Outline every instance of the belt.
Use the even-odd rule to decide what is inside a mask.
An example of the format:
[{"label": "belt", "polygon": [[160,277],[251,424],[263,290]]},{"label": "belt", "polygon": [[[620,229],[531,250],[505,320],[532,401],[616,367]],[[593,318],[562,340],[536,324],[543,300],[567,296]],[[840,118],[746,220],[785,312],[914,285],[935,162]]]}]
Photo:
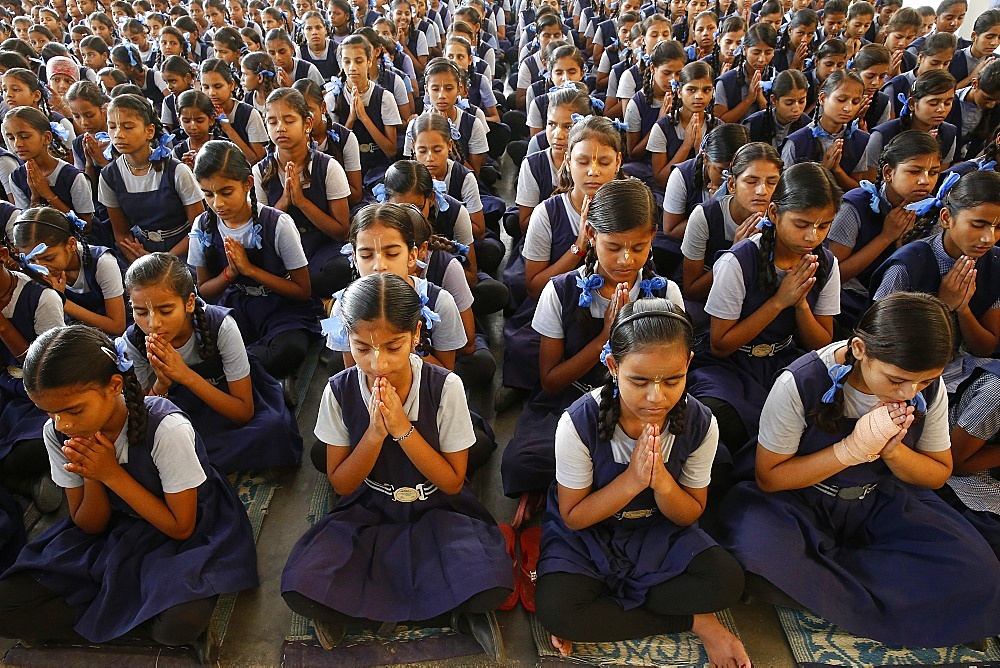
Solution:
[{"label": "belt", "polygon": [[862,486],[844,487],[839,487],[832,485],[828,485],[821,483],[813,484],[814,488],[829,496],[845,500],[862,500],[878,487],[878,483],[870,483]]},{"label": "belt", "polygon": [[6,369],[7,373],[13,378],[18,379],[23,379],[23,370],[21,367],[13,366],[7,366]]},{"label": "belt", "polygon": [[587,394],[593,391],[596,387],[577,381],[570,384],[575,388],[583,394]]},{"label": "belt", "polygon": [[264,297],[270,295],[271,291],[267,288],[263,286],[250,286],[237,283],[231,284],[238,290],[247,296],[256,297]]},{"label": "belt", "polygon": [[381,483],[365,478],[364,483],[372,489],[391,497],[393,501],[404,503],[409,503],[426,500],[432,494],[438,490],[437,486],[429,482],[419,484],[413,487],[396,487],[390,484],[385,483]]},{"label": "belt", "polygon": [[359,153],[374,153],[379,151],[381,149],[377,143],[371,142],[373,143],[359,144]]},{"label": "belt", "polygon": [[137,232],[141,236],[152,242],[162,242],[172,237],[182,233],[187,232],[190,228],[190,224],[185,224],[175,229],[163,231],[151,230],[144,230],[137,227],[132,229],[133,233]]},{"label": "belt", "polygon": [[618,520],[623,520],[644,519],[652,516],[658,510],[653,508],[646,509],[643,509],[627,511],[623,511],[615,514],[614,518]]},{"label": "belt", "polygon": [[760,358],[772,356],[778,352],[792,345],[794,339],[790,334],[784,341],[772,344],[759,344],[752,346],[741,346],[739,350],[751,356]]}]

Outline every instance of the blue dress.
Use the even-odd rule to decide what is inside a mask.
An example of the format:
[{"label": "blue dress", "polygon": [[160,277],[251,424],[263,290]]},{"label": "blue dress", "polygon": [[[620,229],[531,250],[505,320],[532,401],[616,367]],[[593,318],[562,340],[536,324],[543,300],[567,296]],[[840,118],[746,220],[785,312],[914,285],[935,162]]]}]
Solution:
[{"label": "blue dress", "polygon": [[4,488],[0,486],[0,574],[13,564],[25,543],[25,528],[23,522],[23,511],[14,497]]},{"label": "blue dress", "polygon": [[[130,506],[108,489],[112,510],[107,529],[99,534],[87,534],[65,517],[24,548],[14,566],[4,576],[27,571],[44,586],[59,594],[79,612],[75,631],[91,642],[103,643],[121,636],[173,606],[254,587],[258,585],[256,551],[251,527],[242,503],[227,480],[209,464],[202,441],[196,436],[195,449],[208,479],[198,487],[198,519],[192,535],[184,540],[173,539],[136,514]],[[181,412],[165,398],[145,397],[149,416],[145,442],[129,445],[128,463],[122,465],[129,475],[158,498],[164,498],[159,475],[151,454],[157,427],[167,415]]]},{"label": "blue dress", "polygon": [[[870,205],[873,196],[862,188],[855,188],[845,193],[843,197],[844,202],[849,204],[856,210],[860,222],[860,226],[852,253],[861,250],[881,233],[885,219],[892,208],[888,201],[880,196],[878,212],[873,211]],[[856,326],[865,312],[871,305],[871,296],[867,290],[863,293],[856,290],[846,289],[842,286],[841,295],[841,313],[837,318],[838,322],[851,329]],[[895,244],[889,244],[876,258],[872,263],[855,277],[866,289],[875,271],[896,251]]]},{"label": "blue dress", "polygon": [[186,208],[174,186],[176,169],[181,163],[171,156],[162,162],[162,173],[159,189],[149,192],[130,192],[126,189],[116,158],[101,170],[101,176],[114,192],[122,213],[130,224],[132,233],[148,252],[168,252],[188,235],[190,228]]},{"label": "blue dress", "polygon": [[[380,621],[426,620],[450,611],[477,594],[496,587],[513,587],[511,565],[501,532],[485,507],[476,499],[467,483],[453,496],[436,489],[388,436],[369,475],[354,493],[340,498],[332,512],[317,522],[295,543],[282,574],[281,592],[293,591],[349,616]],[[330,387],[343,412],[352,447],[360,442],[370,423],[356,365],[330,378]],[[439,450],[437,414],[448,370],[423,363],[418,387],[411,387],[410,392],[419,392],[419,415],[414,427],[433,449]],[[423,495],[412,502],[400,501],[376,487]]]},{"label": "blue dress", "polygon": [[[226,474],[241,470],[299,465],[302,452],[302,440],[294,417],[286,405],[280,384],[265,371],[252,353],[249,357],[254,413],[251,419],[243,425],[238,425],[219,414],[187,387],[177,383],[172,384],[168,393],[169,399],[189,416],[205,446],[209,462]],[[191,366],[193,371],[223,392],[229,392],[221,355],[217,351],[215,355]],[[207,304],[204,308],[211,335],[217,340],[220,328],[225,317],[231,314],[230,309]],[[145,334],[134,324],[125,331],[130,343],[141,351],[145,349]]]},{"label": "blue dress", "polygon": [[[567,527],[559,511],[557,482],[549,486],[537,572],[539,576],[559,572],[583,575],[603,582],[612,598],[628,611],[644,604],[649,589],[682,574],[696,555],[717,543],[696,525],[678,526],[659,511],[652,489],[647,488],[631,500],[619,513],[585,529],[573,530]],[[614,460],[610,443],[598,437],[599,403],[589,392],[573,403],[567,411],[580,438],[589,449],[593,467],[592,493],[609,485],[629,467]],[[710,410],[689,395],[685,413],[686,427],[684,433],[675,437],[666,466],[670,475],[677,479],[688,457],[699,447],[707,432],[712,418]],[[630,518],[621,514],[627,512],[648,516]]]},{"label": "blue dress", "polygon": [[[752,479],[737,484],[723,500],[718,516],[727,532],[722,542],[748,571],[760,575],[817,614],[852,633],[893,645],[933,647],[949,646],[997,635],[1000,621],[983,611],[1000,609],[1000,563],[988,544],[969,523],[930,490],[902,482],[882,460],[853,466],[822,481],[840,488],[877,485],[876,489],[860,499],[848,500],[829,495],[815,487],[765,494]],[[821,395],[831,386],[827,366],[816,352],[806,354],[789,366],[806,416],[819,406]],[[822,432],[810,418],[799,444],[798,457],[819,452],[850,434],[858,420],[844,417],[842,429],[836,433]],[[921,393],[928,405],[947,400],[936,381]],[[899,447],[912,447],[918,441],[924,426],[917,420]],[[747,449],[748,460],[754,450]]]}]

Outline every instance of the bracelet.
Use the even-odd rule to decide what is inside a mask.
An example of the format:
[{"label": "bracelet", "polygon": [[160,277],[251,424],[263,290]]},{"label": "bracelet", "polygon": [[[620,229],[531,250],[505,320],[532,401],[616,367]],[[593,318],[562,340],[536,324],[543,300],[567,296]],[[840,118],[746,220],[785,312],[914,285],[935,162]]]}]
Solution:
[{"label": "bracelet", "polygon": [[415,429],[414,425],[411,424],[410,429],[403,436],[399,437],[392,437],[395,442],[400,443],[407,438],[412,435]]},{"label": "bracelet", "polygon": [[226,281],[231,282],[235,279],[235,276],[230,276],[230,268],[227,264],[222,273],[223,276]]}]

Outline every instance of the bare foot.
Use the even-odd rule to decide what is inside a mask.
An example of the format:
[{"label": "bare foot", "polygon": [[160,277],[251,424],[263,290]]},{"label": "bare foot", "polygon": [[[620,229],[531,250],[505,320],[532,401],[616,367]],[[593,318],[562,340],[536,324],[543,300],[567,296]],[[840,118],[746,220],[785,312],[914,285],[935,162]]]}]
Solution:
[{"label": "bare foot", "polygon": [[566,657],[570,656],[572,649],[572,642],[559,638],[552,634],[550,637],[551,644],[559,651],[561,656]]},{"label": "bare foot", "polygon": [[719,622],[715,614],[696,614],[693,618],[692,630],[701,640],[704,646],[712,668],[751,668],[751,663],[742,642]]}]

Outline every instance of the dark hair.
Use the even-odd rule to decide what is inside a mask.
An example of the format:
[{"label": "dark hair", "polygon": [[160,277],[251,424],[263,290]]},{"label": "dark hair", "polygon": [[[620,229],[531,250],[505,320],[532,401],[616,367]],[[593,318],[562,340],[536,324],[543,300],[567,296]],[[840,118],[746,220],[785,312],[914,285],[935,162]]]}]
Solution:
[{"label": "dark hair", "polygon": [[[116,67],[125,73],[128,78],[134,83],[137,77],[144,73],[146,69],[144,65],[138,48],[129,43],[116,45],[111,50],[111,58]],[[131,64],[134,60],[135,64]]]},{"label": "dark hair", "polygon": [[[777,31],[772,25],[765,23],[756,23],[749,28],[742,42],[742,51],[734,60],[732,66],[737,72],[737,89],[740,90],[749,83],[746,70],[746,53],[749,48],[761,43],[772,48],[777,48],[779,40]],[[762,72],[762,81],[773,77],[768,76],[769,70],[773,72],[774,66],[769,64]]]},{"label": "dark hair", "polygon": [[25,57],[19,53],[12,51],[0,51],[0,66],[7,70],[18,68],[28,69],[31,65]]},{"label": "dark hair", "polygon": [[51,140],[46,148],[49,153],[59,159],[65,160],[71,156],[71,150],[52,129],[51,122],[41,111],[34,107],[20,106],[8,111],[3,119],[4,124],[8,119],[17,119],[26,123],[33,129],[43,135],[47,132],[51,134]]},{"label": "dark hair", "polygon": [[957,39],[954,34],[941,32],[936,32],[926,37],[920,47],[919,52],[919,56],[931,56],[950,51],[953,52],[957,49]]},{"label": "dark hair", "polygon": [[976,19],[974,23],[973,30],[977,35],[986,32],[989,28],[1000,25],[1000,9],[990,9],[981,13]]},{"label": "dark hair", "polygon": [[[916,372],[945,367],[953,357],[955,335],[951,315],[946,305],[934,295],[916,292],[895,292],[875,302],[864,314],[847,343],[845,364],[853,366],[857,364],[851,345],[855,337],[865,345],[865,356],[910,372]],[[836,389],[832,403],[822,403],[809,415],[820,429],[829,433],[837,433],[843,429],[844,393],[843,387]]]},{"label": "dark hair", "polygon": [[66,96],[66,100],[70,102],[78,99],[83,100],[97,107],[100,107],[110,102],[110,98],[102,90],[99,85],[88,80],[76,82],[69,87]]},{"label": "dark hair", "polygon": [[865,45],[856,53],[851,62],[852,68],[860,72],[871,68],[877,65],[891,65],[891,54],[886,46],[879,44],[873,43]]},{"label": "dark hair", "polygon": [[106,59],[110,56],[110,49],[105,41],[100,36],[94,35],[90,35],[83,38],[80,43],[80,49],[90,49],[104,55]]},{"label": "dark hair", "polygon": [[[232,142],[225,140],[211,140],[202,146],[196,157],[193,170],[196,179],[200,180],[218,176],[224,179],[247,183],[252,175],[251,166],[245,154]],[[212,208],[208,206],[202,226],[202,230],[209,235],[215,235],[218,231],[218,216]],[[215,247],[211,245],[204,252],[208,270],[212,273],[218,273],[222,271]],[[258,225],[258,206],[255,189],[251,187],[249,193],[252,224]],[[208,100],[204,93],[196,93]],[[179,101],[178,110],[182,107]]]},{"label": "dark hair", "polygon": [[[337,6],[347,17],[347,21],[348,35],[355,29],[355,18],[353,9],[347,1],[348,0],[328,0],[327,5],[331,8]],[[334,32],[331,28],[330,33]]]},{"label": "dark hair", "polygon": [[379,225],[398,231],[401,235],[408,249],[416,247],[413,225],[405,206],[389,203],[373,203],[362,208],[353,218],[349,230],[349,241],[352,245],[356,245],[357,237],[360,232]]},{"label": "dark hair", "polygon": [[728,171],[735,180],[753,164],[757,162],[768,162],[775,166],[780,174],[784,167],[784,163],[777,151],[770,143],[758,142],[752,142],[742,146],[737,150],[732,159]]},{"label": "dark hair", "polygon": [[[893,14],[887,26],[888,30],[898,30],[902,28],[913,28],[919,32],[923,26],[923,21],[919,13],[911,7],[902,7]],[[893,0],[893,4],[901,4],[901,0],[897,2]]]},{"label": "dark hair", "polygon": [[425,112],[416,118],[412,124],[412,141],[415,142],[417,137],[423,132],[428,131],[437,132],[447,140],[451,145],[450,157],[458,162],[465,162],[466,157],[463,152],[463,148],[461,142],[453,140],[451,134],[451,120],[442,115],[435,113]]},{"label": "dark hair", "polygon": [[911,129],[916,101],[932,95],[940,95],[956,89],[956,79],[946,70],[936,69],[923,73],[917,77],[911,89],[907,104],[910,112],[905,115],[901,116],[900,123],[903,130]]},{"label": "dark hair", "polygon": [[[844,194],[830,171],[818,163],[804,162],[791,166],[783,171],[771,199],[771,203],[779,215],[789,211],[799,211],[821,207],[832,206],[838,211]],[[774,294],[780,285],[773,262],[773,254],[776,242],[776,220],[771,225],[763,227],[759,247],[757,286],[767,294]],[[812,289],[818,291],[826,284],[831,270],[823,248],[818,248],[816,253],[818,265],[816,276],[817,280]]]},{"label": "dark hair", "polygon": [[200,66],[200,74],[202,78],[209,72],[214,72],[219,74],[223,79],[225,83],[234,85],[232,96],[233,100],[240,100],[243,96],[243,92],[238,73],[234,72],[232,66],[226,61],[220,58],[209,58],[202,62]]},{"label": "dark hair", "polygon": [[[981,70],[977,79],[979,89],[989,95],[994,96],[1000,93],[1000,60],[995,59],[988,62],[988,64]],[[989,134],[989,128],[987,123],[985,128],[986,132],[979,139],[983,138]],[[983,117],[984,121],[991,115],[984,112]],[[984,126],[984,123],[979,124]]]},{"label": "dark hair", "polygon": [[[653,86],[653,70],[671,61],[678,60],[682,62],[686,61],[687,57],[683,47],[677,40],[664,40],[656,44],[649,55],[649,66],[640,65],[642,84],[641,89],[648,103],[652,104],[654,95]],[[675,104],[679,96],[674,95]]]},{"label": "dark hair", "polygon": [[859,16],[875,16],[875,8],[869,3],[864,0],[859,0],[849,6],[847,16],[848,20],[856,18]]},{"label": "dark hair", "polygon": [[966,5],[968,8],[968,4],[967,0],[942,0],[937,7],[936,14],[940,14],[954,6],[961,5]]},{"label": "dark hair", "polygon": [[[170,35],[176,38],[181,46],[183,56],[169,56],[165,60],[162,53],[157,47],[157,64],[160,66],[161,70],[165,69],[166,62],[170,61],[174,58],[182,58],[187,66],[188,71],[194,73],[192,69],[193,65],[188,59],[190,52],[190,45],[187,39],[185,39],[180,29],[176,26],[164,26],[160,31],[158,39],[165,35]],[[179,75],[181,72],[174,70]]]},{"label": "dark hair", "polygon": [[48,93],[47,88],[42,85],[37,75],[29,69],[17,68],[7,70],[1,75],[4,77],[9,76],[15,78],[28,87],[31,93],[40,92],[40,98],[38,104],[38,108],[44,115],[47,121],[52,116],[52,112],[48,102]]},{"label": "dark hair", "polygon": [[953,216],[963,210],[980,206],[984,204],[1000,205],[1000,173],[991,170],[971,172],[961,177],[957,183],[949,190],[944,200],[942,208],[947,209]]},{"label": "dark hair", "polygon": [[[866,87],[863,79],[859,73],[853,69],[843,69],[832,72],[826,79],[820,89],[820,94],[829,97],[844,85],[852,83],[860,86],[863,95]],[[820,103],[817,96],[817,101],[814,112],[814,118],[816,126],[820,124],[822,118],[824,105]],[[814,148],[822,151],[818,138],[814,143]]]},{"label": "dark hair", "polygon": [[91,252],[83,232],[74,225],[63,213],[52,207],[45,206],[26,209],[18,216],[13,228],[13,243],[19,248],[32,248],[41,242],[51,247],[66,244],[71,237],[76,239],[82,250],[82,269],[91,268],[93,264]]},{"label": "dark hair", "polygon": [[824,18],[829,14],[837,14],[842,13],[846,15],[848,10],[848,3],[844,0],[830,0],[824,4]]},{"label": "dark hair", "polygon": [[[125,286],[128,293],[132,294],[138,288],[155,285],[164,287],[180,297],[185,302],[196,293],[193,277],[182,260],[171,253],[156,252],[142,256],[134,261],[127,271],[125,277]],[[205,314],[203,302],[196,297],[192,318],[200,359],[208,358],[218,353],[217,345],[210,328]],[[145,337],[138,337],[138,348],[145,355]]]},{"label": "dark hair", "polygon": [[[884,172],[886,167],[894,169],[901,164],[916,157],[930,155],[939,156],[940,146],[936,138],[927,133],[914,130],[905,130],[892,138],[884,148],[878,163],[875,185],[880,189],[884,182]],[[932,228],[937,222],[937,209],[932,215],[922,216],[917,219],[914,225],[903,237],[903,244],[928,236]],[[908,194],[902,193],[904,197]]]},{"label": "dark hair", "polygon": [[[165,132],[158,113],[154,113],[149,101],[145,98],[132,94],[125,94],[113,97],[108,108],[108,112],[124,110],[138,115],[143,125],[154,125],[153,138],[151,142],[151,147],[154,151]],[[160,159],[151,161],[156,171],[161,171],[166,160],[170,160],[169,155]]]},{"label": "dark hair", "polygon": [[[109,76],[115,82],[116,86],[129,83],[128,77],[120,70],[111,66],[100,69],[97,73],[98,77]],[[109,90],[110,97],[115,97]]]},{"label": "dark hair", "polygon": [[[817,27],[819,24],[819,18],[817,13],[813,9],[803,8],[796,12],[789,21],[778,34],[778,43],[775,50],[787,53],[792,50],[790,32],[794,29],[800,27]],[[814,45],[810,40],[807,51],[808,55],[812,53]]]},{"label": "dark hair", "polygon": [[279,41],[287,43],[293,50],[295,47],[295,43],[289,35],[289,32],[284,28],[273,28],[267,32],[264,42],[266,43],[274,41]]},{"label": "dark hair", "polygon": [[133,83],[123,83],[115,86],[109,93],[109,97],[113,99],[122,95],[128,94],[138,96],[144,96],[143,90]]},{"label": "dark hair", "polygon": [[[701,61],[694,61],[684,66],[679,75],[679,85],[677,93],[673,95],[673,107],[670,113],[670,123],[675,126],[680,124],[683,107],[680,91],[683,86],[693,81],[704,80],[713,81],[713,73],[709,64]],[[711,131],[718,122],[712,111],[714,106],[711,99],[704,110],[704,126],[707,132]]]},{"label": "dark hair", "polygon": [[848,51],[846,44],[841,40],[837,38],[830,38],[823,43],[816,52],[815,57],[815,63],[821,59],[837,55],[847,57]]},{"label": "dark hair", "polygon": [[[580,122],[576,123],[570,132],[567,144],[566,155],[570,155],[574,146],[581,141],[589,139],[594,139],[604,146],[611,148],[621,156],[622,148],[621,133],[610,119],[597,116],[588,116]],[[566,160],[557,172],[557,178],[553,194],[560,194],[572,191],[574,186],[568,160]],[[620,170],[616,178],[623,178],[624,174]]]},{"label": "dark hair", "polygon": [[706,162],[729,164],[740,147],[752,141],[748,130],[745,126],[733,123],[720,124],[705,135],[704,144],[695,159],[694,180],[694,191],[700,193],[705,189],[706,175]]},{"label": "dark hair", "polygon": [[[292,88],[285,87],[276,89],[269,94],[265,103],[265,107],[278,102],[283,102],[289,105],[295,113],[301,116],[304,123],[312,118],[312,114],[304,98],[300,92]],[[265,186],[278,177],[284,171],[278,166],[277,151],[267,153],[264,159],[266,164],[261,171],[261,184]],[[308,153],[303,171],[303,179],[307,181],[311,180],[311,167],[314,155],[314,150],[311,139],[307,136]]]},{"label": "dark hair", "polygon": [[194,77],[195,73],[190,62],[181,56],[169,56],[163,62],[160,67],[161,74],[168,73],[176,74],[182,77]]},{"label": "dark hair", "polygon": [[[272,58],[267,54],[263,52],[254,52],[244,56],[241,61],[241,66],[246,69],[255,73],[260,79],[260,84],[263,89],[265,99],[274,90],[278,87],[276,73],[276,68]],[[265,71],[270,72],[270,75],[261,73]],[[309,81],[307,78],[296,82]]]},{"label": "dark hair", "polygon": [[[341,315],[346,329],[353,332],[359,323],[383,320],[400,332],[411,333],[415,332],[421,321],[422,305],[419,295],[405,279],[394,274],[386,272],[370,274],[355,280],[345,289],[340,299]],[[403,216],[409,217],[404,211]]]},{"label": "dark hair", "polygon": [[712,52],[705,60],[712,68],[714,79],[721,75],[722,62],[720,41],[723,36],[729,33],[739,32],[747,30],[747,24],[741,16],[737,15],[732,15],[725,18],[718,29],[718,37],[715,42]]},{"label": "dark hair", "polygon": [[386,170],[384,180],[386,197],[390,199],[398,195],[419,194],[431,202],[429,223],[433,226],[436,221],[438,210],[433,178],[426,166],[414,160],[402,160],[394,163]]},{"label": "dark hair", "polygon": [[115,343],[98,329],[83,325],[72,325],[50,329],[38,336],[28,348],[23,367],[23,379],[25,390],[30,394],[49,390],[94,385],[104,388],[108,387],[114,375],[122,376],[124,383],[123,392],[128,412],[127,425],[127,438],[130,445],[142,445],[146,436],[147,420],[148,416],[144,398],[145,393],[136,376],[133,367],[124,372],[118,370]]},{"label": "dark hair", "polygon": [[759,139],[770,144],[777,135],[777,126],[774,113],[775,109],[774,100],[778,100],[797,90],[808,91],[808,81],[801,71],[794,69],[787,69],[778,73],[772,81],[771,91],[767,98],[767,106],[761,135]]},{"label": "dark hair", "polygon": [[548,107],[546,111],[546,118],[551,111],[560,107],[569,106],[574,113],[586,116],[594,114],[593,102],[587,91],[586,85],[582,82],[572,82],[577,86],[561,88],[547,92],[548,102]]},{"label": "dark hair", "polygon": [[[657,298],[635,300],[623,306],[617,315],[610,331],[609,343],[612,355],[618,364],[629,354],[650,346],[667,344],[682,343],[689,352],[694,349],[694,330],[686,314],[667,299]],[[603,440],[611,440],[621,414],[621,407],[615,382],[610,380],[601,388],[598,418],[598,437]],[[684,433],[687,393],[685,392],[667,415],[667,432],[675,436]]]},{"label": "dark hair", "polygon": [[186,108],[195,108],[204,113],[212,122],[209,131],[209,138],[220,139],[224,137],[224,131],[220,128],[216,110],[209,97],[204,92],[193,90],[186,90],[177,97],[176,104],[176,112],[179,121],[182,110]]},{"label": "dark hair", "polygon": [[240,29],[239,32],[241,36],[248,38],[255,43],[258,47],[262,47],[262,38],[260,34],[253,28],[248,26]]},{"label": "dark hair", "polygon": [[220,42],[228,48],[241,56],[248,51],[237,29],[230,26],[226,25],[216,31],[213,36],[213,42]]}]

